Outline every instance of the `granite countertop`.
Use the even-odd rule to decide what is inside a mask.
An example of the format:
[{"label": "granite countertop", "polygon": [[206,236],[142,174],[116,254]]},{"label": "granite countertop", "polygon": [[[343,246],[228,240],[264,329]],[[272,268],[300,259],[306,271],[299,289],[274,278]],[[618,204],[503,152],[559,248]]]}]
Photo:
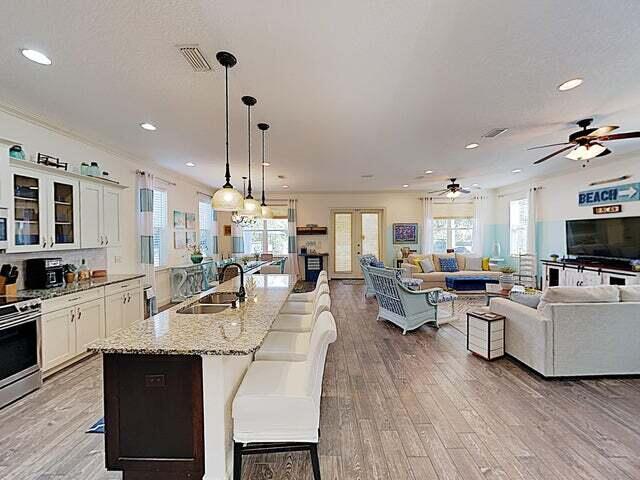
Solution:
[{"label": "granite countertop", "polygon": [[201,297],[214,291],[225,292],[234,292],[238,290],[240,277],[236,277],[216,287],[191,298],[146,320],[138,322],[106,339],[98,341],[89,346],[89,350],[107,353],[150,354],[219,355],[244,355],[251,354],[259,348],[295,283],[295,277],[287,274],[277,274],[261,275],[256,274],[249,276],[256,281],[253,298],[249,296],[237,309],[229,308],[217,314],[177,314],[180,308],[196,303]]},{"label": "granite countertop", "polygon": [[65,295],[72,294],[117,283],[123,282],[144,277],[146,275],[137,273],[139,274],[115,274],[104,277],[96,278],[59,287],[47,289],[28,289],[17,291],[17,297],[38,298],[45,300]]}]

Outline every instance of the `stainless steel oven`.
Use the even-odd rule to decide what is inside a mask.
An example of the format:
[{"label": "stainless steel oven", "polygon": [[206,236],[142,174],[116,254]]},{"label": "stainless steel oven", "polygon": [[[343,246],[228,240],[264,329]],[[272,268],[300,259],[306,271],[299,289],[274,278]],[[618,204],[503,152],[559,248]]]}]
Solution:
[{"label": "stainless steel oven", "polygon": [[8,247],[8,215],[7,209],[0,207],[0,250],[6,250]]},{"label": "stainless steel oven", "polygon": [[7,297],[0,297],[0,408],[36,389],[42,385],[40,353],[41,338],[40,334],[41,322],[41,303],[39,299],[26,299]]}]

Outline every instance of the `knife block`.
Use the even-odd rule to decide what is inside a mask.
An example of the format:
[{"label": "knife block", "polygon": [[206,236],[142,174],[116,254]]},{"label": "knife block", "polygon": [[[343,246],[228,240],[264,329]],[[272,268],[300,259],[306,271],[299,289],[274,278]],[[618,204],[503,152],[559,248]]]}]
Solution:
[{"label": "knife block", "polygon": [[17,296],[17,284],[13,283],[15,284],[4,285],[0,285],[0,295],[9,296],[9,297],[13,297]]}]

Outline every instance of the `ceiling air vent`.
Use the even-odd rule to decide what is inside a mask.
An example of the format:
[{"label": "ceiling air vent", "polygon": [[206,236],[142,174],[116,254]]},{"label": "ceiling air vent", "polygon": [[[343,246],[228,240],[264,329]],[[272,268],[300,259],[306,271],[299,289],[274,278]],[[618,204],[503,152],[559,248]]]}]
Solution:
[{"label": "ceiling air vent", "polygon": [[195,72],[204,72],[211,71],[211,67],[210,65],[197,45],[178,45],[177,47],[180,52]]},{"label": "ceiling air vent", "polygon": [[494,138],[502,134],[508,130],[507,128],[494,128],[486,133],[481,137],[486,138]]}]

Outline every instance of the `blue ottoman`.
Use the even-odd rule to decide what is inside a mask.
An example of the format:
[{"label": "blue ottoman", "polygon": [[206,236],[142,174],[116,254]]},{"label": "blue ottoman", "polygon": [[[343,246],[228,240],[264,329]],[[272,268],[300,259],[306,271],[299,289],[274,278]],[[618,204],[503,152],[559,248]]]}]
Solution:
[{"label": "blue ottoman", "polygon": [[481,291],[486,290],[486,284],[491,283],[495,284],[499,283],[498,279],[481,275],[473,276],[449,276],[445,277],[446,287],[453,290],[460,291]]}]

